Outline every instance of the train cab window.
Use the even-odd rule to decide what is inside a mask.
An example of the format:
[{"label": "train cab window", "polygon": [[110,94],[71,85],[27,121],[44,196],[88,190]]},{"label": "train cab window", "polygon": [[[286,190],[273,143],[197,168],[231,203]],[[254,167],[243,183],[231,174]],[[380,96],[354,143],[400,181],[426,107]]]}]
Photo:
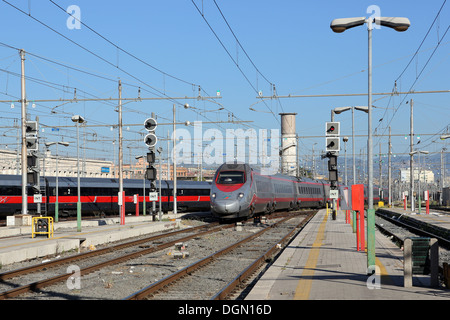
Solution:
[{"label": "train cab window", "polygon": [[241,184],[245,182],[245,176],[244,172],[240,171],[223,171],[219,173],[217,180],[218,185],[219,184]]}]

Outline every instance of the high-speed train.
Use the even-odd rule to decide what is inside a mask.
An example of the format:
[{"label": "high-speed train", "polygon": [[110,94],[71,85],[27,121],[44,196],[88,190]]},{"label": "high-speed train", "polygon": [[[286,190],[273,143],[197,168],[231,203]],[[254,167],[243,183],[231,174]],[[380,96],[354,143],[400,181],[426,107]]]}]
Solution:
[{"label": "high-speed train", "polygon": [[[245,163],[225,163],[219,167],[215,174],[211,189],[210,197],[211,211],[214,216],[224,220],[229,219],[244,218],[248,218],[259,214],[270,213],[276,210],[293,210],[301,208],[319,208],[324,207],[327,201],[330,201],[330,186],[329,181],[305,179],[305,178],[300,179],[296,177],[278,174],[274,175],[264,175],[257,169]],[[347,196],[350,192],[346,186],[338,184],[339,192],[342,198],[346,189]],[[374,201],[379,201],[378,189],[374,188],[374,195],[377,195]]]}]

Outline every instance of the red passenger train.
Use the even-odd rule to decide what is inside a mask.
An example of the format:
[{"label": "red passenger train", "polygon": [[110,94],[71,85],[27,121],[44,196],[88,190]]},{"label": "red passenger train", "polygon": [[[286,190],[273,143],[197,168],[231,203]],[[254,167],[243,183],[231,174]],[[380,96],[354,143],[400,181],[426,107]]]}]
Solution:
[{"label": "red passenger train", "polygon": [[[110,215],[115,215],[119,213],[118,200],[119,180],[108,178],[80,178],[80,184],[82,212],[87,214]],[[177,181],[177,210],[182,211],[197,211],[210,210],[210,182]],[[22,209],[21,182],[21,175],[0,175],[0,217],[20,213]],[[77,186],[77,178],[69,177],[58,177],[58,195],[59,211],[62,216],[75,215],[78,201]],[[134,195],[139,195],[139,204],[144,201],[144,182],[145,186],[146,212],[150,211],[152,204],[149,200],[150,183],[141,179],[124,179],[125,203],[125,211],[130,212],[135,212]],[[42,198],[41,213],[46,213],[53,216],[56,199],[56,177],[41,177],[40,181]],[[160,200],[163,212],[173,211],[173,181],[161,180],[161,196],[155,204],[158,209]],[[29,213],[36,213],[37,205],[34,201],[34,190],[28,186],[28,207]],[[156,181],[156,187],[159,192],[159,181]]]}]

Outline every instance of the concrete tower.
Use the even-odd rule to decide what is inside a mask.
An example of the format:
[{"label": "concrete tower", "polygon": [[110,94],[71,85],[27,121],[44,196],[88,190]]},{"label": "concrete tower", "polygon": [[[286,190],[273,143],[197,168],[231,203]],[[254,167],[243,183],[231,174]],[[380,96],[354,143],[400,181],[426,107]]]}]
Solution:
[{"label": "concrete tower", "polygon": [[297,173],[297,156],[296,154],[297,150],[296,127],[296,122],[295,117],[297,113],[280,113],[281,119],[281,151],[280,149],[281,157],[281,170],[283,174],[295,176]]}]

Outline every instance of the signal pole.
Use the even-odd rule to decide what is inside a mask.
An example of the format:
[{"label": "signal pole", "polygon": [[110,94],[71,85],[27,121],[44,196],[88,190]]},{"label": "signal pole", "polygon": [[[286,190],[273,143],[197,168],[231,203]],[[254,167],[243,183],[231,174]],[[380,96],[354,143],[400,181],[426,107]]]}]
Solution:
[{"label": "signal pole", "polygon": [[414,193],[414,172],[413,167],[414,163],[413,154],[414,148],[413,146],[414,142],[413,125],[413,99],[411,99],[410,102],[410,193],[411,211],[413,212],[415,208]]},{"label": "signal pole", "polygon": [[25,52],[22,48],[19,53],[21,58],[21,132],[21,136],[22,140],[21,145],[22,150],[21,157],[22,181],[22,214],[28,214],[27,199],[27,156],[26,133],[26,103],[25,80]]},{"label": "signal pole", "polygon": [[119,206],[120,224],[123,225],[125,224],[125,220],[124,216],[125,212],[125,199],[123,195],[123,149],[122,142],[123,144],[122,127],[122,88],[121,81],[120,79],[118,84],[119,94],[118,106],[119,138],[119,197],[122,199]]},{"label": "signal pole", "polygon": [[177,180],[176,153],[176,106],[177,105],[173,104],[173,122],[174,120],[173,127],[173,207],[173,212],[176,218],[177,212]]}]

